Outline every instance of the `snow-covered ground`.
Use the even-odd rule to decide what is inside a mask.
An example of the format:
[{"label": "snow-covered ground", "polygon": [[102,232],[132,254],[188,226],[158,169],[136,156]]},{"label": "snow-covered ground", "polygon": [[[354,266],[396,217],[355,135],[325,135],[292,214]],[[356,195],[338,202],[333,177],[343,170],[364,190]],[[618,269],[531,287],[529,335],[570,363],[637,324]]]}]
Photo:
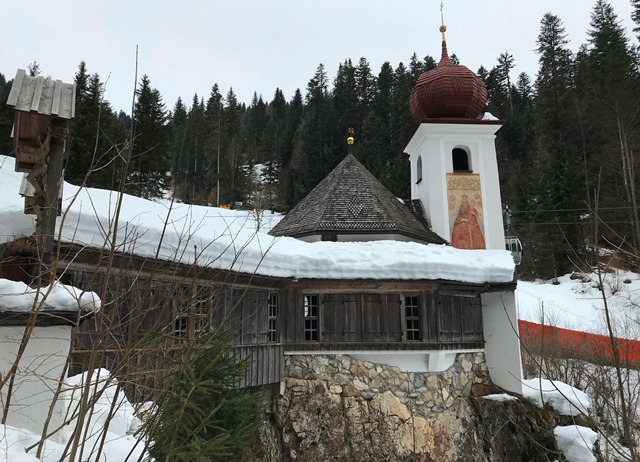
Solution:
[{"label": "snow-covered ground", "polygon": [[[590,272],[584,278],[572,279],[567,275],[557,278],[559,284],[555,285],[548,281],[527,282],[519,280],[516,295],[519,312],[519,318],[527,321],[591,333],[608,335],[605,322],[603,293],[598,287],[598,275]],[[614,322],[616,337],[638,339],[640,332],[640,275],[612,268],[611,272],[602,273],[604,293]]]},{"label": "snow-covered ground", "polygon": [[[587,415],[591,406],[589,398],[585,393],[562,382],[535,378],[524,381],[523,396],[531,401],[539,407],[549,405],[561,415],[570,416]],[[593,447],[599,435],[590,428],[577,425],[569,425],[567,426],[557,426],[554,430],[558,447],[562,452],[567,462],[596,462],[596,458],[593,454]],[[510,401],[518,399],[511,395],[503,394],[486,395],[482,398],[497,401]]]},{"label": "snow-covered ground", "polygon": [[[123,397],[123,393],[116,394],[117,382],[108,371],[101,369],[96,371],[88,385],[86,373],[68,378],[61,398],[69,416],[75,415],[68,425],[45,440],[44,449],[40,459],[35,456],[41,436],[28,431],[0,424],[0,462],[65,462],[69,460],[70,450],[69,442],[74,440],[74,431],[76,427],[77,411],[79,407],[84,386],[90,386],[95,400],[92,410],[85,415],[85,423],[80,428],[80,444],[74,460],[112,462],[137,461],[144,454],[145,442],[133,434],[141,424],[136,417],[134,407]],[[25,448],[31,448],[29,452],[25,452]]]}]

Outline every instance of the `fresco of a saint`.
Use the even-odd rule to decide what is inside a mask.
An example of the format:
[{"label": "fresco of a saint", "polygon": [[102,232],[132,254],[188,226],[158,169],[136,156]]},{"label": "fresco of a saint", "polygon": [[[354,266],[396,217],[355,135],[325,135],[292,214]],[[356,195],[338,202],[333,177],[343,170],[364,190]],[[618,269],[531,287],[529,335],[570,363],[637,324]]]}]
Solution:
[{"label": "fresco of a saint", "polygon": [[483,214],[479,174],[448,174],[447,179],[447,185],[450,234],[451,246],[462,249],[486,249],[484,230]]}]

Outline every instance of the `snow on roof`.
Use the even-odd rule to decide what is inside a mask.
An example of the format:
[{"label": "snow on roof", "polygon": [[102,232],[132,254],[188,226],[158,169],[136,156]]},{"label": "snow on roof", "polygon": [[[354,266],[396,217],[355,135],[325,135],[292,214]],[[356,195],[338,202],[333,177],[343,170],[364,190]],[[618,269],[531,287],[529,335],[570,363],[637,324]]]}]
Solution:
[{"label": "snow on roof", "polygon": [[[447,280],[475,284],[512,282],[514,273],[514,264],[510,253],[503,250],[462,250],[443,245],[425,245],[416,243],[391,241],[355,242],[321,242],[309,243],[286,237],[272,237],[266,233],[274,224],[274,215],[221,209],[214,207],[192,206],[163,200],[151,201],[125,194],[117,226],[116,242],[118,251],[154,258],[157,252],[160,259],[213,268],[274,277],[328,279]],[[113,240],[114,219],[118,197],[116,192],[87,188],[82,189],[69,184],[64,184],[63,208],[68,210],[60,237],[60,241],[101,248]],[[14,172],[14,159],[0,155],[0,237],[5,240],[33,233],[33,216],[23,216],[23,200],[18,194],[21,175]]]},{"label": "snow on roof", "polygon": [[44,303],[39,309],[44,312],[63,311],[73,312],[79,309],[85,311],[94,311],[99,309],[100,301],[98,295],[93,292],[86,292],[71,286],[55,283],[50,286],[37,289],[33,289],[22,282],[15,282],[0,278],[0,313],[10,313],[30,311],[40,302]]}]

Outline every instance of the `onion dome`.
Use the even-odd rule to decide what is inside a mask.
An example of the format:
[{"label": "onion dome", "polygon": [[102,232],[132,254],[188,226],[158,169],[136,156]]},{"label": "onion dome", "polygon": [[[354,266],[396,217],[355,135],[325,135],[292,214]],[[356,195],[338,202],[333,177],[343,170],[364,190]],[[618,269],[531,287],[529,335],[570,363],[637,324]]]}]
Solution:
[{"label": "onion dome", "polygon": [[419,121],[429,118],[457,118],[476,119],[482,112],[486,104],[487,94],[483,81],[467,67],[453,64],[448,55],[445,37],[446,26],[442,25],[439,29],[442,33],[442,53],[440,61],[435,69],[422,73],[418,79],[410,98],[410,109],[414,118]]}]

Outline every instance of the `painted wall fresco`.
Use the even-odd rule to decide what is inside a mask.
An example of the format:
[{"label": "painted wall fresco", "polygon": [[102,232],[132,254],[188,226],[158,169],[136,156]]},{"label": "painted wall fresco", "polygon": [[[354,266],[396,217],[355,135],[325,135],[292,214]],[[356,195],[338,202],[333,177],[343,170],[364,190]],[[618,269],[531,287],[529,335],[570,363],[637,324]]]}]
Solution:
[{"label": "painted wall fresco", "polygon": [[469,174],[447,173],[447,188],[450,234],[451,246],[462,249],[486,249],[482,200],[479,174]]}]

